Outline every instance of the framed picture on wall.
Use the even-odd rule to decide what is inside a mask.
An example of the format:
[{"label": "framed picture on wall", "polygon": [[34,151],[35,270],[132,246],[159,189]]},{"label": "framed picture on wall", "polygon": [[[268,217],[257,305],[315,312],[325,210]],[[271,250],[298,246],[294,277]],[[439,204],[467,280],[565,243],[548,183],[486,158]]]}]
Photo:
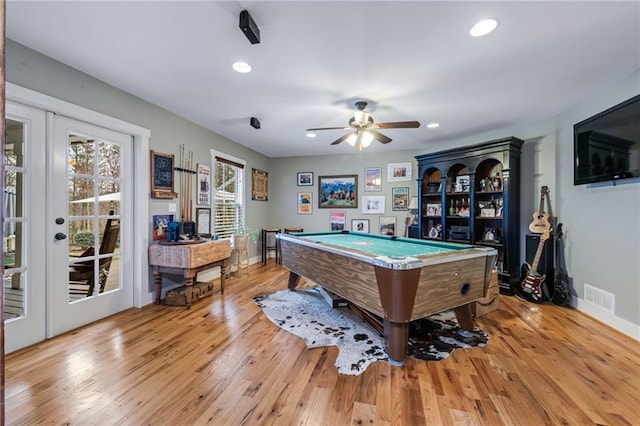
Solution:
[{"label": "framed picture on wall", "polygon": [[331,231],[341,231],[345,229],[346,219],[346,211],[342,210],[334,210],[330,212],[330,227]]},{"label": "framed picture on wall", "polygon": [[388,182],[403,181],[411,181],[412,177],[412,163],[389,163],[388,166]]},{"label": "framed picture on wall", "polygon": [[357,208],[358,204],[357,183],[357,175],[338,175],[334,176],[319,176],[318,180],[319,208]]},{"label": "framed picture on wall", "polygon": [[384,214],[385,208],[385,196],[362,196],[362,214]]},{"label": "framed picture on wall", "polygon": [[210,205],[210,182],[211,176],[210,166],[203,164],[197,164],[197,189],[198,191],[197,204],[206,206]]},{"label": "framed picture on wall", "polygon": [[312,192],[298,192],[297,197],[297,214],[313,214],[312,207]]},{"label": "framed picture on wall", "polygon": [[170,154],[165,154],[152,150],[150,152],[150,167],[151,189],[151,198],[176,198],[177,195],[174,191],[174,155]]},{"label": "framed picture on wall", "polygon": [[268,172],[253,168],[252,169],[252,200],[261,201],[268,201]]},{"label": "framed picture on wall", "polygon": [[196,232],[197,234],[206,237],[211,237],[211,231],[210,220],[211,208],[196,208],[196,228],[197,226]]},{"label": "framed picture on wall", "polygon": [[396,231],[396,216],[381,216],[379,226],[379,233],[382,235],[394,236]]},{"label": "framed picture on wall", "polygon": [[352,219],[351,222],[351,231],[368,233],[369,231],[369,219]]},{"label": "framed picture on wall", "polygon": [[397,187],[392,189],[392,199],[393,203],[392,206],[392,210],[408,210],[409,196],[409,187]]},{"label": "framed picture on wall", "polygon": [[297,186],[312,186],[313,184],[313,172],[298,172],[297,175]]},{"label": "framed picture on wall", "polygon": [[382,168],[378,167],[372,168],[365,168],[365,191],[381,191],[381,178]]}]

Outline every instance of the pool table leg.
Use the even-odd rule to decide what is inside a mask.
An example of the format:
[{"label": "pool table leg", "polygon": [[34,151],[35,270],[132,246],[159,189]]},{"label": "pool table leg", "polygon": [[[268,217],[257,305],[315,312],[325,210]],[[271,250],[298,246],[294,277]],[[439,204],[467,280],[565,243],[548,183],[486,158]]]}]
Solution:
[{"label": "pool table leg", "polygon": [[455,315],[456,313],[456,318],[461,328],[467,331],[473,331],[474,327],[473,317],[471,303],[463,305],[454,308]]},{"label": "pool table leg", "polygon": [[383,323],[384,329],[385,349],[389,358],[388,361],[392,366],[402,366],[406,363],[404,360],[407,352],[409,332],[409,324],[394,322],[384,319]]},{"label": "pool table leg", "polygon": [[294,291],[299,282],[300,276],[294,272],[290,271],[289,279],[288,284],[288,289]]}]

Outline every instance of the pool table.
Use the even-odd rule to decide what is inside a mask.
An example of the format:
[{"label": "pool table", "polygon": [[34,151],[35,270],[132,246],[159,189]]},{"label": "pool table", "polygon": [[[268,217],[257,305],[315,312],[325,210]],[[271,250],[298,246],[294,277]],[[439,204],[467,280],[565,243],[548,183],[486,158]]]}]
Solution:
[{"label": "pool table", "polygon": [[494,248],[345,231],[289,234],[278,234],[282,264],[290,271],[288,289],[294,290],[301,276],[306,278],[342,297],[362,309],[383,318],[383,329],[386,349],[390,363],[403,366],[407,350],[409,322],[449,309],[454,309],[460,326],[468,330],[474,328],[470,304],[486,295],[497,252]]}]

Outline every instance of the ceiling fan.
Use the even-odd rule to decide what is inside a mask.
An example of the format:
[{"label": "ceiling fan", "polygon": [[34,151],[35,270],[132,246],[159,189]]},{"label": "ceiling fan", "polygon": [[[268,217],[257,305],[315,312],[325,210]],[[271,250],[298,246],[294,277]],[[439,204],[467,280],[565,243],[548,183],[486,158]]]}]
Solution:
[{"label": "ceiling fan", "polygon": [[375,123],[373,119],[365,109],[368,103],[364,101],[359,101],[355,103],[356,109],[353,116],[348,123],[348,127],[336,127],[314,128],[306,129],[306,131],[329,130],[335,130],[339,129],[351,131],[336,140],[330,144],[335,145],[345,141],[352,146],[357,146],[359,150],[368,147],[374,139],[383,144],[390,143],[392,139],[376,130],[380,129],[409,128],[418,128],[421,124],[417,121],[411,121]]}]

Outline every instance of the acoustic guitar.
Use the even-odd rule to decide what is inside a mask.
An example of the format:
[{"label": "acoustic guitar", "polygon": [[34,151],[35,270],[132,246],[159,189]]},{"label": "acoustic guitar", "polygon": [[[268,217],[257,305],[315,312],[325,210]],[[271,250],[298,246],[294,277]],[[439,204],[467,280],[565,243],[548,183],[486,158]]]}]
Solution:
[{"label": "acoustic guitar", "polygon": [[551,224],[549,220],[550,215],[544,211],[544,202],[546,194],[549,192],[547,186],[542,186],[541,188],[540,203],[539,210],[533,213],[533,220],[529,227],[531,232],[540,234],[551,228]]},{"label": "acoustic guitar", "polygon": [[537,270],[546,239],[549,239],[552,228],[549,227],[541,236],[534,259],[531,265],[527,264],[523,265],[523,275],[527,274],[521,283],[521,287],[524,292],[530,295],[531,299],[535,302],[542,302],[544,296],[541,287],[546,277],[544,274],[540,274]]}]

